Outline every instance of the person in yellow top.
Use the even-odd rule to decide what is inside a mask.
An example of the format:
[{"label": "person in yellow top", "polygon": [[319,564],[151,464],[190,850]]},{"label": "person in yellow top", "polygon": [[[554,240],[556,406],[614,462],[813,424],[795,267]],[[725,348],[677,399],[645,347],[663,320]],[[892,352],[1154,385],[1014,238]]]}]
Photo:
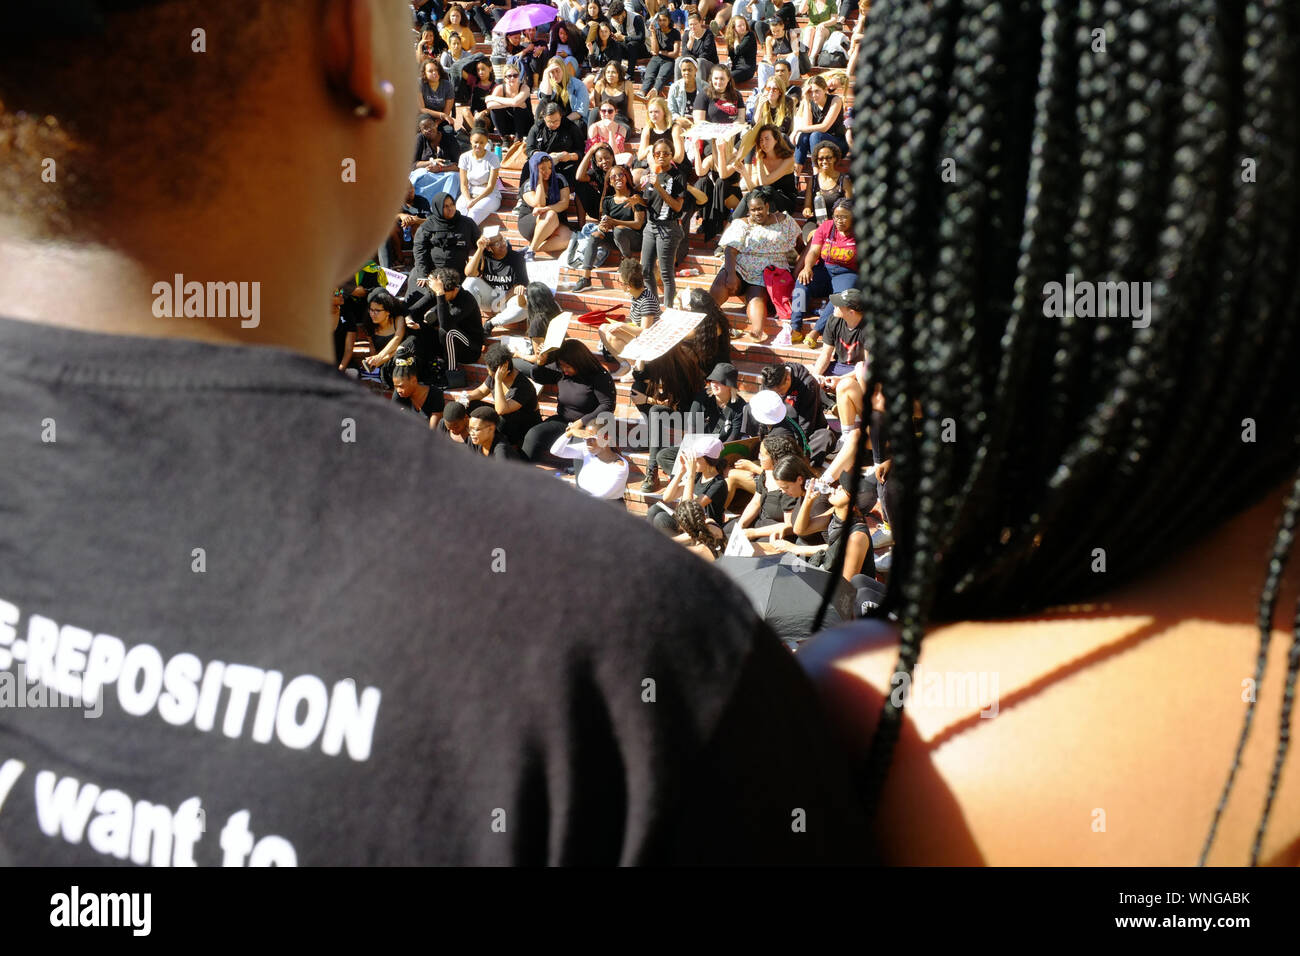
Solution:
[{"label": "person in yellow top", "polygon": [[448,6],[443,18],[439,23],[440,34],[445,42],[450,42],[449,37],[453,34],[459,35],[463,49],[467,53],[473,51],[477,41],[473,32],[468,23],[468,19],[463,9],[459,5],[453,4]]}]

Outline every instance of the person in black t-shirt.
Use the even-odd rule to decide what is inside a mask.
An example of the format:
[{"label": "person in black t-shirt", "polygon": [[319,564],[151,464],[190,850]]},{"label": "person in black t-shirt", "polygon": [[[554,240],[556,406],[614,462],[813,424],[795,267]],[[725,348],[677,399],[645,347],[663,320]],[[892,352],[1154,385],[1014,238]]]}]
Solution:
[{"label": "person in black t-shirt", "polygon": [[645,182],[641,199],[648,209],[647,221],[642,234],[641,265],[647,288],[656,292],[655,269],[657,263],[659,275],[662,279],[664,292],[661,301],[669,308],[676,307],[675,267],[678,245],[683,241],[683,230],[678,218],[685,200],[685,179],[672,165],[673,148],[668,141],[659,141],[653,146],[650,173]]},{"label": "person in black t-shirt", "polygon": [[672,82],[676,59],[681,55],[681,35],[673,26],[669,12],[661,10],[656,14],[654,25],[648,33],[649,52],[653,54],[645,69],[641,92],[643,97],[653,91],[660,95],[664,95],[664,91]]},{"label": "person in black t-shirt", "polygon": [[417,134],[412,162],[412,169],[421,168],[435,173],[455,171],[461,150],[457,137],[444,133],[444,129],[437,120],[427,114],[422,114],[417,121]]},{"label": "person in black t-shirt", "polygon": [[469,419],[468,410],[462,403],[454,401],[445,404],[441,418],[434,427],[436,432],[441,436],[446,438],[456,445],[463,445],[469,443]]},{"label": "person in black t-shirt", "polygon": [[825,492],[815,486],[816,476],[807,460],[800,455],[781,458],[773,465],[772,476],[773,482],[783,495],[781,506],[786,517],[784,525],[789,531],[774,532],[768,544],[777,550],[781,550],[787,533],[796,534],[796,544],[806,546],[822,546],[826,545],[825,526],[812,527],[801,524],[802,533],[795,526],[795,520],[806,499],[811,499],[808,504],[814,514],[824,514],[829,506]]},{"label": "person in black t-shirt", "polygon": [[[710,67],[708,85],[702,85],[698,88],[693,104],[695,122],[705,122],[725,124],[744,121],[743,101],[730,71],[725,65],[715,64]],[[723,153],[724,166],[729,161]]]},{"label": "person in black t-shirt", "polygon": [[463,288],[475,296],[483,313],[496,313],[483,324],[484,335],[492,335],[492,328],[509,326],[522,321],[526,316],[525,293],[529,280],[523,252],[511,248],[505,235],[498,228],[489,239],[483,235],[478,239],[475,252],[466,265]]},{"label": "person in black t-shirt", "polygon": [[520,449],[528,431],[542,421],[538,406],[537,391],[531,379],[517,370],[513,364],[513,357],[504,344],[497,342],[489,346],[482,359],[489,371],[489,377],[482,385],[464,394],[464,403],[468,406],[478,403],[487,403],[498,414],[500,434],[511,444]]},{"label": "person in black t-shirt", "polygon": [[[407,187],[409,119],[418,108],[408,15],[391,4],[170,1],[89,4],[100,16],[78,19],[76,44],[44,19],[57,4],[9,4],[5,21],[17,37],[0,58],[0,181],[4,181],[0,263],[0,677],[15,677],[11,651],[30,645],[50,687],[75,683],[73,706],[0,708],[0,860],[22,866],[164,865],[300,866],[780,864],[869,860],[868,831],[847,763],[806,678],[734,584],[645,526],[533,469],[471,461],[463,449],[424,434],[418,418],[338,374],[326,309],[335,282],[363,265],[389,228]],[[160,315],[152,278],[261,285],[248,317]],[[364,585],[408,541],[428,542],[443,566],[437,584],[374,600]],[[292,225],[310,249],[267,266],[268,244],[284,233],[284,197],[300,197]],[[217,38],[202,70],[182,37],[198,21]],[[337,153],[358,158],[357,180],[340,184]],[[46,155],[60,161],[57,182],[30,175]],[[645,703],[646,677],[658,685],[658,703]]]},{"label": "person in black t-shirt", "polygon": [[852,427],[862,412],[864,373],[857,382],[853,374],[855,367],[869,359],[865,344],[866,327],[864,322],[865,298],[855,287],[831,296],[830,302],[834,307],[834,312],[824,331],[824,345],[814,365],[813,372],[825,388],[834,392],[841,425],[846,429]]},{"label": "person in black t-shirt", "polygon": [[688,16],[688,32],[682,39],[683,48],[682,53],[695,59],[701,64],[705,61],[716,64],[718,60],[717,44],[716,37],[705,25],[698,12],[692,11]]},{"label": "person in black t-shirt", "polygon": [[865,298],[859,290],[852,288],[832,296],[830,300],[835,309],[824,333],[824,344],[813,367],[813,374],[827,385],[834,385],[841,377],[849,374],[855,365],[866,357],[864,316]]},{"label": "person in black t-shirt", "polygon": [[648,520],[656,527],[671,533],[679,533],[680,529],[671,510],[668,506],[680,496],[697,502],[712,521],[720,527],[724,524],[727,483],[722,471],[722,462],[717,456],[721,451],[721,442],[715,439],[712,448],[708,449],[713,454],[681,452],[681,467],[673,474],[663,492],[660,502],[655,504],[647,514]]},{"label": "person in black t-shirt", "polygon": [[419,382],[416,370],[416,361],[413,351],[399,349],[399,354],[393,365],[392,379],[393,383],[393,401],[396,406],[422,415],[427,419],[430,428],[436,428],[440,421],[444,410],[445,403],[443,391],[439,387]]},{"label": "person in black t-shirt", "polygon": [[476,454],[501,460],[517,460],[520,454],[498,431],[499,418],[493,408],[479,407],[469,413],[469,434],[472,448]]}]

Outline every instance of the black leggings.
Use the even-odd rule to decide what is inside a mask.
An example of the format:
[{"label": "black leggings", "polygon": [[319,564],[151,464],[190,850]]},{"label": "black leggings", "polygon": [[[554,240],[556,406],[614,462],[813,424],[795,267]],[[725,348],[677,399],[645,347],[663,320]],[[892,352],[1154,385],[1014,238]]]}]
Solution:
[{"label": "black leggings", "polygon": [[[659,457],[665,447],[658,443],[664,438],[664,433],[668,430],[673,412],[665,406],[646,403],[636,406],[646,420],[649,435],[648,462],[651,466],[659,467]],[[633,390],[644,392],[647,383],[638,374],[633,383]],[[674,462],[670,461],[666,470],[670,472]]]},{"label": "black leggings", "polygon": [[[667,533],[676,534],[681,530],[674,516],[672,507],[656,502],[647,513],[647,518],[653,526]],[[665,508],[670,509],[665,512]]]},{"label": "black leggings", "polygon": [[567,468],[571,461],[551,455],[549,450],[559,436],[565,432],[569,422],[557,415],[549,418],[530,428],[524,437],[521,449],[524,458],[531,462],[543,464],[558,468]]},{"label": "black leggings", "polygon": [[533,116],[531,110],[526,107],[502,107],[489,110],[493,124],[498,133],[503,136],[513,136],[519,139],[524,139],[534,124]]},{"label": "black leggings", "polygon": [[747,65],[737,67],[733,67],[731,72],[733,79],[737,85],[744,84],[755,76],[757,69],[756,65]]}]

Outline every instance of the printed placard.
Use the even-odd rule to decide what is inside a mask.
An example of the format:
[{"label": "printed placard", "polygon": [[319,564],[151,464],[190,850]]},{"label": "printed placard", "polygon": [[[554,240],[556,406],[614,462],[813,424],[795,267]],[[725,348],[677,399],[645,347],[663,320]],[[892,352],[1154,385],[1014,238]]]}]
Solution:
[{"label": "printed placard", "polygon": [[676,309],[666,309],[652,326],[641,333],[624,348],[620,357],[631,362],[652,360],[665,354],[673,347],[685,339],[705,317],[704,313],[692,312]]}]

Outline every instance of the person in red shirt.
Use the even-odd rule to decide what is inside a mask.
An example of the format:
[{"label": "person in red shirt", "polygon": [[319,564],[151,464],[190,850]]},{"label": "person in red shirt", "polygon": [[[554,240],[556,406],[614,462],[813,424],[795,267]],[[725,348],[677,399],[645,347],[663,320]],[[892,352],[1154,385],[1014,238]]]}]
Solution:
[{"label": "person in red shirt", "polygon": [[[800,333],[810,299],[827,297],[854,287],[857,279],[857,253],[851,202],[845,198],[834,205],[831,217],[812,234],[792,299],[791,329],[794,340],[799,340],[794,333]],[[817,346],[834,309],[829,301],[822,308],[812,330],[802,341],[811,348]]]}]

